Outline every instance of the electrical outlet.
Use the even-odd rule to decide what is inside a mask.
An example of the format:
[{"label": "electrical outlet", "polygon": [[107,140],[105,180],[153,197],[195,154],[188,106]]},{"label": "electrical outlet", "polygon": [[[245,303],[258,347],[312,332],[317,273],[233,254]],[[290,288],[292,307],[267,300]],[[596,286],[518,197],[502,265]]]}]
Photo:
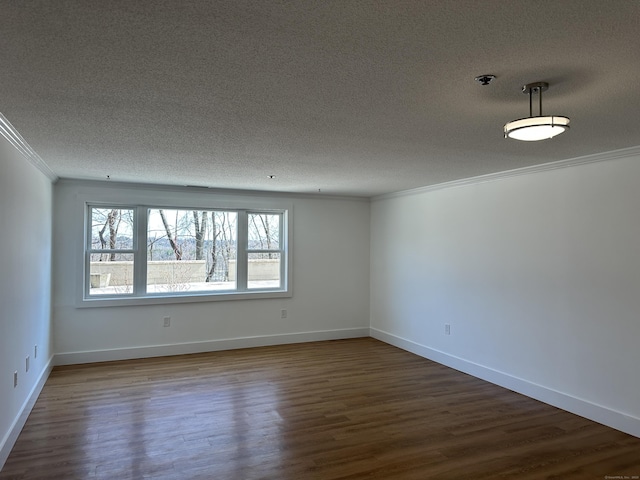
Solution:
[{"label": "electrical outlet", "polygon": [[451,328],[450,324],[445,324],[444,327],[445,331],[445,335],[450,335],[451,333]]},{"label": "electrical outlet", "polygon": [[26,356],[25,365],[25,372],[27,372],[29,371],[30,363],[30,357],[28,356]]},{"label": "electrical outlet", "polygon": [[281,312],[281,317],[282,319],[286,319],[287,317],[287,311],[286,309],[282,309]]},{"label": "electrical outlet", "polygon": [[14,373],[13,380],[14,384],[14,388],[17,387],[18,383],[18,373],[16,370]]},{"label": "electrical outlet", "polygon": [[164,321],[163,326],[166,327],[170,327],[171,319],[171,317],[167,316],[168,317],[164,317]]}]

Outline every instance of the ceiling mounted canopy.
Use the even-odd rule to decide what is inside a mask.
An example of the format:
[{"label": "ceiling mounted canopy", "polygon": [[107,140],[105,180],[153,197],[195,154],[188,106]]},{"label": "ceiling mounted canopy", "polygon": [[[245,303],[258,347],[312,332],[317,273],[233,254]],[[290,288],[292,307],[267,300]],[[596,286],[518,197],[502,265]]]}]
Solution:
[{"label": "ceiling mounted canopy", "polygon": [[[569,129],[570,118],[563,116],[542,116],[542,92],[547,90],[549,86],[547,82],[536,82],[522,86],[523,93],[529,93],[530,116],[525,118],[511,121],[504,125],[504,136],[515,139],[525,141],[537,141],[551,138],[560,134]],[[539,101],[539,109],[538,116],[533,116],[532,108],[533,102],[533,93],[538,93]]]}]

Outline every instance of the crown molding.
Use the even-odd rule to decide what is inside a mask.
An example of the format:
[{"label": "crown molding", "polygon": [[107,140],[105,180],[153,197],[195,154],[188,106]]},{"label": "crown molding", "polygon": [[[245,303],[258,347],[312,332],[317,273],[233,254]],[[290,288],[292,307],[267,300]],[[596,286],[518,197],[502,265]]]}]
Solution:
[{"label": "crown molding", "polygon": [[58,181],[58,176],[53,172],[39,155],[34,151],[17,130],[1,112],[0,114],[0,134],[5,137],[10,144],[35,167],[39,170],[53,182]]},{"label": "crown molding", "polygon": [[57,183],[60,185],[66,185],[80,187],[98,187],[118,189],[133,189],[139,191],[155,191],[200,194],[223,195],[266,198],[313,200],[325,200],[348,201],[367,203],[371,202],[369,197],[327,194],[321,193],[288,192],[282,191],[228,189],[212,187],[188,185],[155,184],[109,180],[104,180],[73,178],[68,177],[60,177]]},{"label": "crown molding", "polygon": [[494,181],[517,176],[533,174],[538,173],[588,164],[634,157],[640,157],[640,146],[636,146],[627,148],[552,162],[478,176],[407,190],[372,197],[371,201],[376,201],[421,194],[439,190],[477,184]]}]

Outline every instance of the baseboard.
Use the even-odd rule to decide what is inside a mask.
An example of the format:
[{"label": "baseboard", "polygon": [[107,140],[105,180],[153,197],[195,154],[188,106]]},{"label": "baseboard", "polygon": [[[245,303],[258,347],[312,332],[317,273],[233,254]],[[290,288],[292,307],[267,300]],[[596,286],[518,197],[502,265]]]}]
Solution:
[{"label": "baseboard", "polygon": [[375,328],[370,328],[370,336],[384,342],[428,359],[535,399],[564,410],[640,438],[640,419],[585,400],[505,373],[417,343]]},{"label": "baseboard", "polygon": [[365,337],[369,337],[369,327],[357,328],[272,335],[247,337],[174,344],[103,350],[59,353],[55,355],[55,365],[66,365],[143,358],[188,354],[236,349],[286,344]]},{"label": "baseboard", "polygon": [[1,471],[20,433],[26,422],[28,417],[40,394],[50,374],[53,367],[53,359],[50,359],[41,373],[38,379],[22,406],[19,412],[7,433],[0,444],[0,469]]}]

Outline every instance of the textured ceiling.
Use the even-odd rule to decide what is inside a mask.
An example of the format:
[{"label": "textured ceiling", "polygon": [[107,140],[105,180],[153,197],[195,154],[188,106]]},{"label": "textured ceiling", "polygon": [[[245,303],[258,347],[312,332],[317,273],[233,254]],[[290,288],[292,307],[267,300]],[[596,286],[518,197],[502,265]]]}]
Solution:
[{"label": "textured ceiling", "polygon": [[[369,196],[639,145],[640,2],[631,0],[496,1],[458,0],[409,1],[393,0],[258,0],[200,1],[94,0],[26,1],[0,0],[0,110],[59,177],[121,181],[224,188]],[[519,142],[502,138],[503,123],[528,115],[528,97],[520,92],[522,84],[543,80],[552,84],[543,97],[544,113],[570,116],[571,131],[545,142]],[[473,77],[488,73],[498,77],[490,86],[480,86]]]}]

